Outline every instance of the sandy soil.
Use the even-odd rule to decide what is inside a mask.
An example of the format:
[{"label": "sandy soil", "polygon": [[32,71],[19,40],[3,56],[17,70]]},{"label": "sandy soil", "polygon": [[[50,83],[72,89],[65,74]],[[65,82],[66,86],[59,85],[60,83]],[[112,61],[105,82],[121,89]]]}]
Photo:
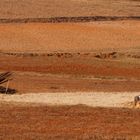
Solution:
[{"label": "sandy soil", "polygon": [[126,106],[127,104],[133,102],[135,96],[140,94],[139,92],[132,93],[134,92],[126,93],[105,93],[99,92],[93,93],[95,92],[87,93],[89,92],[78,93],[74,92],[76,93],[41,93],[35,94],[29,93],[31,94],[15,95],[0,95],[0,102],[14,102],[22,104],[31,103],[35,104],[52,105],[78,105],[80,104],[89,106],[94,107],[134,107],[132,106]]},{"label": "sandy soil", "polygon": [[93,16],[97,15],[102,16],[111,16],[109,15],[118,16],[124,16],[122,15],[129,16],[139,16],[140,10],[140,5],[139,0],[105,0],[107,1],[101,0],[53,0],[23,0],[25,1],[17,0],[11,0],[9,1],[5,0],[1,0],[0,3],[0,18],[25,18],[34,17],[51,17],[70,16]]}]

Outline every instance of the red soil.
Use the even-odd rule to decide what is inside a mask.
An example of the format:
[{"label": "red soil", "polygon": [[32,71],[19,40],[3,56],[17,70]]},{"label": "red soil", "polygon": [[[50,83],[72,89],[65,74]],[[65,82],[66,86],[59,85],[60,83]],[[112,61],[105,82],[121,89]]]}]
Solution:
[{"label": "red soil", "polygon": [[11,88],[15,88],[20,92],[50,92],[73,91],[140,91],[140,76],[139,63],[137,63],[132,59],[129,60],[131,64],[124,62],[120,59],[117,61],[113,59],[98,59],[94,57],[90,56],[81,56],[83,55],[75,56],[73,53],[73,56],[69,58],[53,56],[12,56],[2,55],[0,56],[1,66],[1,70],[6,71],[14,71],[13,80],[10,84]]},{"label": "red soil", "polygon": [[127,49],[131,50],[136,48],[139,47],[140,41],[140,22],[138,21],[120,21],[116,22],[106,22],[84,23],[79,23],[75,24],[70,23],[64,24],[40,24],[42,23],[36,24],[6,24],[8,25],[1,24],[0,27],[0,39],[1,37],[0,49],[1,51],[20,52],[38,52],[36,53],[43,52],[90,52],[109,50],[113,51],[118,50],[122,51]]},{"label": "red soil", "polygon": [[46,106],[42,107],[41,106],[35,107],[29,107],[25,106],[19,107],[12,105],[1,105],[0,110],[0,137],[5,139],[35,139],[64,139],[62,138],[68,139],[72,139],[76,138],[83,139],[83,138],[90,139],[90,138],[95,139],[105,139],[106,136],[109,140],[113,137],[114,139],[118,137],[119,138],[123,139],[140,137],[140,132],[139,128],[140,124],[140,112],[139,110],[107,108],[93,108],[82,106],[50,107]]}]

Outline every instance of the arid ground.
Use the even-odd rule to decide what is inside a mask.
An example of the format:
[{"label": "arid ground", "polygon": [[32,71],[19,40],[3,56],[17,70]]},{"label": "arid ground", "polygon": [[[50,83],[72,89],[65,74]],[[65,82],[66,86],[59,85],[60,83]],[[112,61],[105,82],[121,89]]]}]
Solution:
[{"label": "arid ground", "polygon": [[108,140],[113,139],[113,140],[117,139],[122,140],[139,140],[140,136],[140,128],[139,130],[140,122],[140,110],[135,110],[123,108],[91,108],[91,107],[76,105],[78,106],[59,106],[55,107],[47,106],[23,106],[8,104],[1,104],[0,109],[0,138],[5,140],[14,139],[20,140],[18,139],[26,140],[39,139],[43,140],[50,139],[54,140],[55,139],[72,139],[76,140],[79,139]]},{"label": "arid ground", "polygon": [[140,16],[139,12],[140,10],[140,4],[139,0],[104,0],[55,0],[9,0],[1,0],[0,3],[0,17],[3,18],[33,18],[60,17],[67,16],[65,17],[72,16]]},{"label": "arid ground", "polygon": [[34,23],[20,24],[0,24],[0,36],[1,40],[0,47],[0,51],[1,71],[14,71],[13,79],[10,84],[10,86],[16,89],[21,93],[34,92],[49,92],[76,91],[140,91],[140,45],[140,21],[128,21],[114,21],[82,23],[40,23],[32,24]]},{"label": "arid ground", "polygon": [[[14,95],[0,95],[0,139],[5,140],[14,139],[39,139],[43,140],[50,139],[88,139],[103,140],[118,139],[123,140],[127,139],[140,140],[140,109],[133,109],[133,100],[134,96],[140,94],[140,0],[93,0],[35,0],[25,1],[13,0],[9,1],[1,0],[0,3],[0,72],[7,71],[13,71],[13,76],[9,83],[9,88],[16,89],[17,93]],[[52,18],[58,18],[55,23],[46,22]],[[6,87],[6,84],[1,85]]]}]

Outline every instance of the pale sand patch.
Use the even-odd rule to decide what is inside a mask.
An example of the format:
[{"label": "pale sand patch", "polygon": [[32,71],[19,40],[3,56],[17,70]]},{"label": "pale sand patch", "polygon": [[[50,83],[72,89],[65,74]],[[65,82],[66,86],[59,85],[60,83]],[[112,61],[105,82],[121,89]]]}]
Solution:
[{"label": "pale sand patch", "polygon": [[[134,96],[139,95],[140,93],[140,92],[115,92],[111,93],[97,92],[78,92],[74,93],[70,92],[68,93],[43,93],[37,94],[31,93],[27,94],[15,95],[0,95],[0,102],[8,102],[19,103],[23,104],[28,103],[48,105],[76,105],[81,104],[94,107],[127,107],[126,104],[132,102],[133,102]],[[129,105],[128,107],[130,107]]]}]

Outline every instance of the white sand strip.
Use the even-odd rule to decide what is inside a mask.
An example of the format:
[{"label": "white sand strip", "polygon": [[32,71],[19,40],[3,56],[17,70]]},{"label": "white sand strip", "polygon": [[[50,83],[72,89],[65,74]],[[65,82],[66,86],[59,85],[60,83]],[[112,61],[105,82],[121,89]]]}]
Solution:
[{"label": "white sand strip", "polygon": [[124,107],[123,103],[124,104],[130,102],[132,102],[134,98],[134,96],[139,95],[140,95],[140,92],[115,92],[111,93],[97,92],[76,92],[74,93],[70,92],[68,93],[39,93],[37,94],[33,93],[17,95],[0,95],[0,102],[4,102],[29,103],[43,104],[50,105],[75,105],[82,104],[94,107]]}]

